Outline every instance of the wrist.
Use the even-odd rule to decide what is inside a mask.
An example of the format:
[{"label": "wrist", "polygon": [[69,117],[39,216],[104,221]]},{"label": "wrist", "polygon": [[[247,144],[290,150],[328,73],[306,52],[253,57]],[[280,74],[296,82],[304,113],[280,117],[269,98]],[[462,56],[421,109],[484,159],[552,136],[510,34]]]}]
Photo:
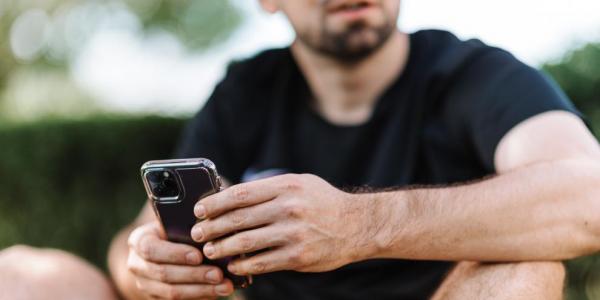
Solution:
[{"label": "wrist", "polygon": [[350,245],[351,249],[350,262],[356,262],[366,260],[386,257],[394,243],[396,231],[400,226],[402,217],[397,213],[404,211],[399,206],[403,201],[397,197],[392,197],[391,193],[365,193],[363,194],[349,194],[348,201],[354,212],[353,217],[356,228],[355,233],[350,239]]},{"label": "wrist", "polygon": [[396,253],[398,249],[397,245],[402,245],[401,249],[408,249],[409,245],[407,236],[409,224],[408,219],[409,213],[408,206],[408,191],[395,191],[391,192],[385,192],[364,194],[365,199],[365,203],[368,207],[364,210],[368,214],[365,218],[366,222],[365,240],[370,244],[364,248],[363,259],[394,258],[398,258],[402,256],[400,253]]}]

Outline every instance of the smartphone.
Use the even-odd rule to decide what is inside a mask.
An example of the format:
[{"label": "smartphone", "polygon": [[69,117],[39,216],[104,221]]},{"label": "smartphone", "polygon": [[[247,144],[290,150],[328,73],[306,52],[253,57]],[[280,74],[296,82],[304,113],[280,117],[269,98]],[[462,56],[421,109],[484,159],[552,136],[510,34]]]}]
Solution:
[{"label": "smartphone", "polygon": [[[191,237],[191,228],[199,221],[194,214],[193,209],[198,200],[205,197],[218,192],[223,188],[215,164],[206,158],[195,158],[193,159],[160,160],[146,162],[141,168],[142,178],[148,197],[151,201],[154,211],[160,221],[169,241],[191,245],[201,250],[204,243],[197,243]],[[203,263],[220,267],[224,273],[225,277],[229,278],[237,288],[244,288],[252,283],[252,276],[238,276],[231,273],[227,270],[227,264],[236,257],[229,257],[224,259],[214,260],[205,259]]]}]

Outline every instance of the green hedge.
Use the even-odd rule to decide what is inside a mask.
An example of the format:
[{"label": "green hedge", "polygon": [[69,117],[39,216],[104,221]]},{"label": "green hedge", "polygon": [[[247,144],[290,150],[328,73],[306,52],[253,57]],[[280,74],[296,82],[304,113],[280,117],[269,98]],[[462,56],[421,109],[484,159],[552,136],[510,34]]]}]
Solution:
[{"label": "green hedge", "polygon": [[36,246],[66,249],[87,259],[104,268],[107,250],[110,240],[117,230],[132,220],[144,203],[145,195],[138,171],[143,162],[153,159],[170,157],[183,124],[183,119],[151,117],[100,117],[82,121],[53,120],[17,126],[0,126],[0,249],[16,243],[24,243]]}]

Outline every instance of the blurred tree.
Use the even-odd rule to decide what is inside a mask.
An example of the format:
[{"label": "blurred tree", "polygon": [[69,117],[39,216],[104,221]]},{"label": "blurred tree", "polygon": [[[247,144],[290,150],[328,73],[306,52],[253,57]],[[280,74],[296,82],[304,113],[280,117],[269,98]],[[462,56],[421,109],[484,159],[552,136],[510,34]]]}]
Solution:
[{"label": "blurred tree", "polygon": [[541,68],[552,76],[580,109],[592,120],[596,120],[595,125],[596,133],[600,126],[599,122],[600,120],[600,43],[591,43],[573,50],[560,60],[556,62],[546,64]]},{"label": "blurred tree", "polygon": [[237,8],[229,0],[113,0],[109,1],[85,0],[1,0],[0,8],[0,116],[22,118],[29,114],[53,114],[64,116],[76,112],[95,111],[92,98],[78,88],[69,75],[70,66],[91,37],[100,30],[108,28],[130,31],[138,35],[141,39],[150,37],[158,33],[162,35],[166,33],[176,39],[190,51],[201,51],[226,39],[239,24],[242,16]]}]

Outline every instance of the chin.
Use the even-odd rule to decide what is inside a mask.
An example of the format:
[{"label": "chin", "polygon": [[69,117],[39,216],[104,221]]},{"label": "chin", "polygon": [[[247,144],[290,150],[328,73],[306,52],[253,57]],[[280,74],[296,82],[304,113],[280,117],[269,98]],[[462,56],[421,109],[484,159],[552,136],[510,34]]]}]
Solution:
[{"label": "chin", "polygon": [[379,15],[373,15],[367,16],[351,20],[338,20],[330,22],[326,25],[330,32],[336,32],[341,34],[348,31],[355,30],[358,28],[362,28],[367,29],[374,28],[382,26],[386,23],[384,18]]},{"label": "chin", "polygon": [[353,49],[358,49],[371,48],[376,46],[378,42],[378,35],[376,31],[372,29],[365,29],[360,31],[352,33],[348,36],[347,43],[348,48]]}]

